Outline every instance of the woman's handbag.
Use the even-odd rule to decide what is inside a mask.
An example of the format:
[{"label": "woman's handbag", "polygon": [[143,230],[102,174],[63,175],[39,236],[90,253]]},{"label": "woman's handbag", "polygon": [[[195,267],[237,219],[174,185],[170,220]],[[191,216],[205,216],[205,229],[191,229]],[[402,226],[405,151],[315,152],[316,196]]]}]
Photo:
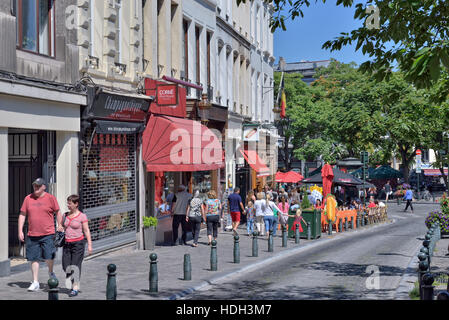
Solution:
[{"label": "woman's handbag", "polygon": [[57,231],[55,235],[54,243],[55,247],[62,247],[64,245],[65,241],[65,232]]},{"label": "woman's handbag", "polygon": [[[63,247],[63,246],[65,242],[65,232],[63,231],[56,231],[54,242],[55,247]],[[62,223],[63,227],[65,222],[66,216],[64,213],[64,218]]]}]

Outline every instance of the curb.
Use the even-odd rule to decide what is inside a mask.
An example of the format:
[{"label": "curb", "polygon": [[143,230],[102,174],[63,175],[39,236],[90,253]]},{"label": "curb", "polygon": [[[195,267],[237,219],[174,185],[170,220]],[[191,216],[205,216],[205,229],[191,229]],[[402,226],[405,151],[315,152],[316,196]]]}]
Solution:
[{"label": "curb", "polygon": [[417,255],[419,251],[422,244],[418,244],[417,248],[416,248],[412,257],[404,273],[401,278],[399,285],[395,292],[393,299],[396,300],[410,300],[409,293],[413,290],[415,281],[417,281],[416,270],[418,266],[418,260]]},{"label": "curb", "polygon": [[234,271],[228,272],[222,275],[216,276],[209,280],[206,280],[199,284],[174,294],[162,300],[175,300],[183,298],[188,295],[201,290],[206,290],[210,287],[237,277],[242,274],[261,266],[266,265],[293,255],[325,244],[331,241],[335,241],[340,239],[343,237],[349,237],[364,231],[369,231],[384,226],[396,223],[395,218],[368,228],[352,230],[348,233],[337,233],[336,237],[329,238],[329,237],[319,239],[315,241],[299,247],[288,249],[280,253],[278,253],[273,256],[258,262],[253,263]]}]

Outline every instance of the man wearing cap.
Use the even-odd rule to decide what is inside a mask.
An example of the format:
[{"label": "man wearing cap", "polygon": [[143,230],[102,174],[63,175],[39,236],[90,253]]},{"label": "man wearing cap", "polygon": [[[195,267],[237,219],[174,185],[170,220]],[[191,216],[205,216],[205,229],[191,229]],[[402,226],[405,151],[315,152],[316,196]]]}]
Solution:
[{"label": "man wearing cap", "polygon": [[185,218],[187,207],[192,197],[192,195],[184,190],[187,188],[182,184],[178,186],[178,191],[175,195],[173,199],[172,213],[173,219],[172,223],[173,235],[173,245],[177,245],[178,237],[178,232],[179,224],[181,224],[182,232],[182,241],[184,245],[186,245],[187,235],[187,222]]},{"label": "man wearing cap", "polygon": [[38,178],[32,183],[34,192],[25,197],[20,212],[18,222],[18,233],[19,241],[25,242],[23,228],[26,218],[28,218],[28,231],[26,241],[26,254],[27,260],[31,262],[31,268],[33,280],[27,291],[39,291],[39,285],[38,276],[39,268],[39,261],[46,261],[50,278],[57,278],[53,272],[53,267],[56,250],[54,243],[55,228],[54,223],[54,214],[56,214],[58,225],[58,231],[63,231],[62,222],[62,217],[59,206],[55,197],[45,191],[46,187],[44,179]]}]

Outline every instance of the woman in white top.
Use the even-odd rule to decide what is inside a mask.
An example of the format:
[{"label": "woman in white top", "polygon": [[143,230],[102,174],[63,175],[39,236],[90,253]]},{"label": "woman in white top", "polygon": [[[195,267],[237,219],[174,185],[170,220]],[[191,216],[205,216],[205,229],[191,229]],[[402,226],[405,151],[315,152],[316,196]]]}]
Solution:
[{"label": "woman in white top", "polygon": [[269,235],[269,231],[272,230],[274,236],[274,230],[277,226],[277,218],[278,220],[277,214],[275,215],[274,211],[277,210],[277,212],[281,212],[280,210],[273,201],[271,201],[272,197],[268,194],[266,197],[265,212],[264,216],[265,230],[267,234],[267,238]]},{"label": "woman in white top", "polygon": [[264,217],[266,209],[266,203],[265,196],[263,192],[259,192],[257,195],[257,199],[254,203],[254,207],[256,212],[255,216],[256,216],[255,220],[256,228],[258,233],[263,236],[264,234],[262,225],[264,222]]}]

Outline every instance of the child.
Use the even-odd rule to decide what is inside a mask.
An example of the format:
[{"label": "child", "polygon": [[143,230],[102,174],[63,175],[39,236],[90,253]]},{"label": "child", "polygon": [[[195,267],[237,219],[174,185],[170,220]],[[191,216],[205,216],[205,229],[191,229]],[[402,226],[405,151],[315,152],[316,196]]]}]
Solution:
[{"label": "child", "polygon": [[307,225],[307,223],[302,216],[302,212],[301,209],[297,209],[295,215],[289,215],[289,217],[295,217],[295,219],[293,223],[293,227],[292,230],[295,231],[296,231],[296,225],[299,224],[299,231],[302,232],[303,232],[303,227],[302,229],[301,221],[304,222],[305,225]]},{"label": "child", "polygon": [[245,207],[245,212],[247,219],[247,230],[248,236],[252,235],[254,231],[255,212],[255,209],[252,201],[248,201],[248,204],[246,208]]}]

